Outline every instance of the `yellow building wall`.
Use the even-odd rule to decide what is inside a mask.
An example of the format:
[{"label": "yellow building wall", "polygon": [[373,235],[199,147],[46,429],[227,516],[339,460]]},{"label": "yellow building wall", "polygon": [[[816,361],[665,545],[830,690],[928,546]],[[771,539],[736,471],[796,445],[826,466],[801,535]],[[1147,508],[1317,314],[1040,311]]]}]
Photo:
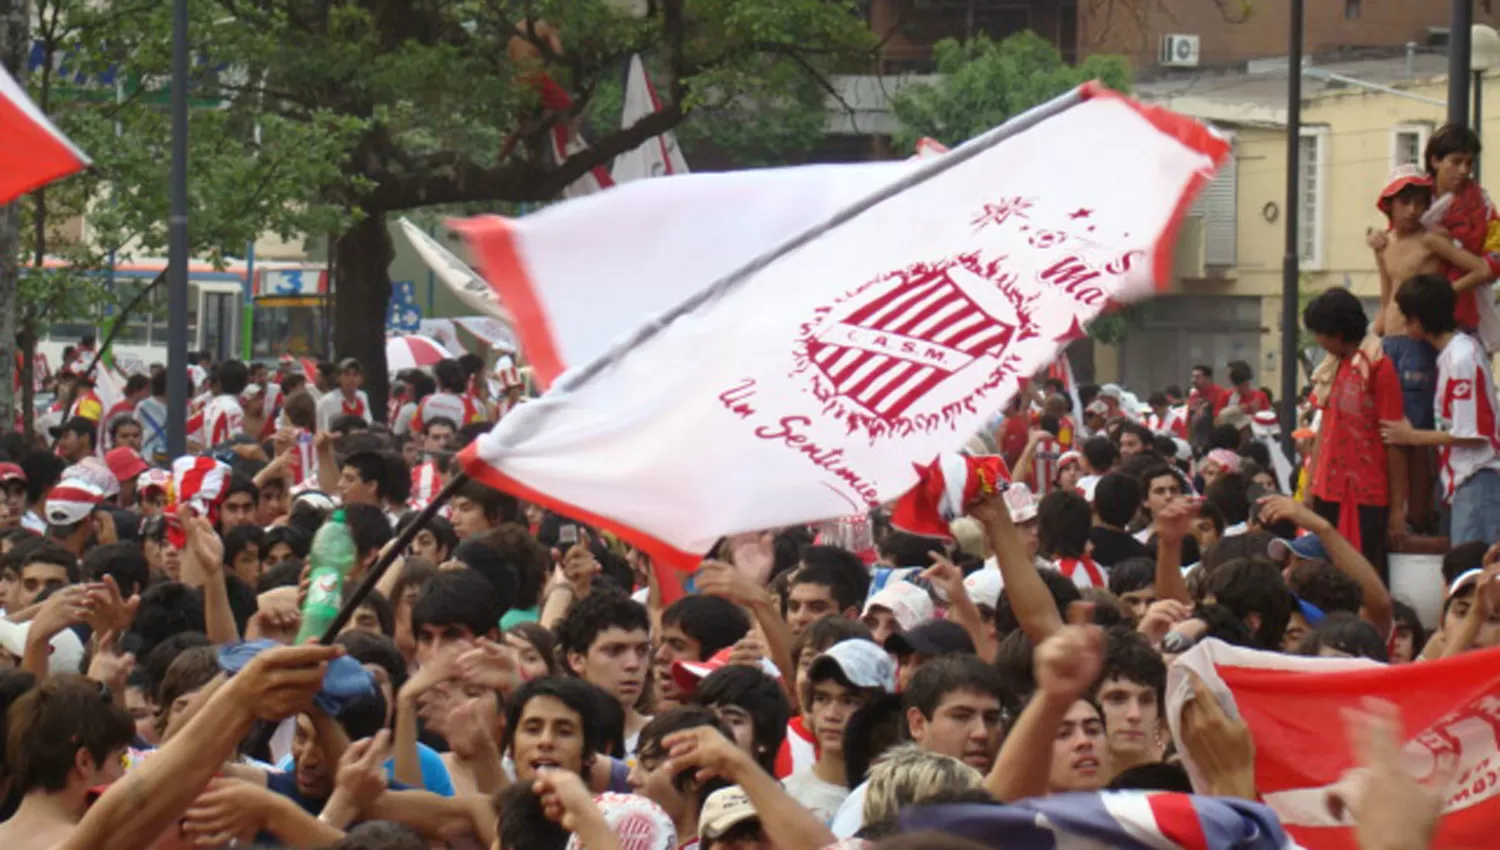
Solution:
[{"label": "yellow building wall", "polygon": [[[1353,88],[1322,94],[1303,103],[1303,127],[1322,136],[1321,262],[1301,267],[1302,291],[1315,293],[1331,286],[1349,284],[1360,297],[1378,298],[1379,284],[1372,255],[1365,243],[1366,229],[1386,226],[1374,203],[1394,164],[1396,129],[1402,125],[1423,124],[1433,131],[1444,122],[1445,107],[1365,89]],[[1280,370],[1282,269],[1285,243],[1286,135],[1282,128],[1236,127],[1237,185],[1237,267],[1229,273],[1234,285],[1211,290],[1226,295],[1261,296],[1263,327],[1260,372],[1267,384],[1279,388]],[[1493,191],[1500,188],[1500,75],[1490,75],[1484,89],[1482,139],[1486,130],[1493,133],[1481,159],[1481,178]],[[1439,78],[1403,88],[1410,93],[1440,101],[1446,100],[1446,79]],[[1183,291],[1206,294],[1209,290],[1194,286]]]}]

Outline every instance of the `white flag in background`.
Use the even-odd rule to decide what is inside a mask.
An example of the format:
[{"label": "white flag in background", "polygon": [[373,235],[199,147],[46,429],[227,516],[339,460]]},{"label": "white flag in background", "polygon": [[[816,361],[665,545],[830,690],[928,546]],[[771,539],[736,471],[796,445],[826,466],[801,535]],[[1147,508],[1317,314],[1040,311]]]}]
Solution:
[{"label": "white flag in background", "polygon": [[[648,140],[636,148],[615,158],[611,174],[616,185],[643,178],[687,174],[689,170],[673,133],[669,131]],[[660,110],[660,103],[653,86],[646,74],[639,54],[632,56],[628,71],[621,125],[622,129],[629,128],[644,117]]]},{"label": "white flag in background", "polygon": [[[1092,84],[1026,114],[938,158],[873,167],[795,169],[804,180],[787,180],[785,171],[637,182],[515,222],[491,218],[466,222],[481,270],[502,289],[526,332],[532,316],[550,322],[553,364],[570,368],[545,396],[514,411],[463,453],[464,469],[477,479],[622,535],[663,562],[689,568],[722,535],[855,514],[898,497],[917,481],[916,466],[957,447],[1092,319],[1114,303],[1137,299],[1168,283],[1177,223],[1229,148],[1219,136],[1188,118],[1146,107]],[[595,309],[612,310],[614,323],[647,323],[603,356],[574,357],[600,347],[576,340],[581,328],[601,329]],[[821,204],[822,220],[779,244],[773,238],[798,204]],[[527,294],[529,305],[510,297],[507,286]],[[662,292],[681,295],[666,306]]]}]

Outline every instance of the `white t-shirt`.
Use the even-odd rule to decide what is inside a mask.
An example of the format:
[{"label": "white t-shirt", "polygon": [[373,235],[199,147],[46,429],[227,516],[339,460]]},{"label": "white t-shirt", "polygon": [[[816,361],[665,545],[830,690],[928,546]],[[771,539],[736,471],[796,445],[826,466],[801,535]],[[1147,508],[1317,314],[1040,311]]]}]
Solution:
[{"label": "white t-shirt", "polygon": [[1103,476],[1093,475],[1085,475],[1077,482],[1077,488],[1081,494],[1088,502],[1092,504],[1094,500],[1095,489]]},{"label": "white t-shirt", "polygon": [[840,807],[851,794],[848,788],[823,781],[814,774],[812,768],[791,774],[783,783],[784,789],[793,799],[820,819],[825,824],[830,824]]},{"label": "white t-shirt", "polygon": [[357,390],[354,402],[345,404],[343,392],[336,390],[321,397],[316,405],[317,429],[323,432],[329,431],[334,420],[343,415],[352,415],[360,417],[368,423],[373,422],[367,396],[362,390]]},{"label": "white t-shirt", "polygon": [[1449,432],[1456,439],[1484,439],[1482,443],[1456,444],[1439,447],[1438,452],[1445,501],[1451,501],[1457,489],[1476,474],[1485,469],[1500,470],[1500,427],[1496,414],[1496,390],[1489,360],[1477,340],[1467,334],[1457,333],[1438,356],[1438,375],[1435,399],[1435,416],[1438,430]]}]

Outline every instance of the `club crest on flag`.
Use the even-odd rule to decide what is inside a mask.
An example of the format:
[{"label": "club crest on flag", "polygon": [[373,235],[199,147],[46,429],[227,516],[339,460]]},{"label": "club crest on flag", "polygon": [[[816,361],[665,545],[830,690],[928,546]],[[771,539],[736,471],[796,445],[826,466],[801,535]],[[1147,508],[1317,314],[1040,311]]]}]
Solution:
[{"label": "club crest on flag", "polygon": [[1036,335],[1031,315],[1000,260],[984,261],[977,250],[935,263],[922,263],[880,276],[848,294],[803,326],[793,374],[805,373],[811,394],[851,431],[861,428],[873,438],[936,429],[960,412],[973,410],[978,400],[997,388],[1005,375],[1009,345]]}]

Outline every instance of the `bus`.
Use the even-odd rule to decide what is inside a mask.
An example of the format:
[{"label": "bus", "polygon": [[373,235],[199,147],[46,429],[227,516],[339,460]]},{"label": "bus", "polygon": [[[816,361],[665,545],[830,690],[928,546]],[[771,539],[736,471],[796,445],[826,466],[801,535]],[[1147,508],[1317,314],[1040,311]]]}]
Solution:
[{"label": "bus", "polygon": [[[196,260],[189,265],[187,330],[189,351],[206,351],[215,361],[230,359],[275,361],[281,354],[320,358],[330,349],[331,332],[330,285],[327,267],[321,263],[230,260],[222,270]],[[167,286],[163,281],[126,317],[111,345],[122,360],[146,365],[166,362],[169,335]],[[62,364],[62,351],[92,334],[101,346],[116,320],[116,308],[101,308],[96,315],[50,321],[41,331],[37,349],[51,364]],[[118,265],[98,275],[110,277],[118,305],[126,305],[166,269],[165,259],[150,258]],[[48,260],[48,267],[61,267],[63,262]]]}]

